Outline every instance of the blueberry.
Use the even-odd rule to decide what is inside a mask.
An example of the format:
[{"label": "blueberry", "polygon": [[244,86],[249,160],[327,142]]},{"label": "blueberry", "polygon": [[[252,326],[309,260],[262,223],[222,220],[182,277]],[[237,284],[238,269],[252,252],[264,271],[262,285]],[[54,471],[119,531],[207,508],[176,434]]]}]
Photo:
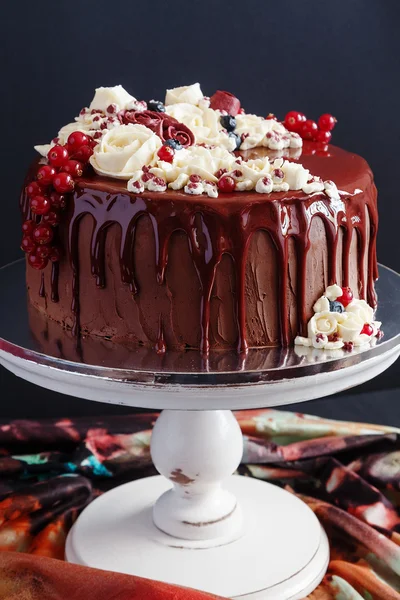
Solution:
[{"label": "blueberry", "polygon": [[166,145],[174,149],[175,150],[181,150],[182,148],[180,141],[174,138],[172,138],[167,140],[164,143],[164,145]]},{"label": "blueberry", "polygon": [[329,301],[330,312],[332,312],[343,313],[345,309],[344,308],[343,304],[337,301]]},{"label": "blueberry", "polygon": [[235,117],[232,116],[228,114],[228,115],[221,116],[220,120],[221,124],[228,132],[233,132],[236,127],[236,121]]},{"label": "blueberry", "polygon": [[241,137],[237,134],[233,132],[229,132],[229,137],[231,137],[235,138],[236,141],[236,145],[235,150],[239,150],[241,145],[242,141]]},{"label": "blueberry", "polygon": [[147,104],[148,110],[158,112],[165,112],[165,108],[164,104],[160,101],[157,101],[153,99],[154,100],[150,100]]}]

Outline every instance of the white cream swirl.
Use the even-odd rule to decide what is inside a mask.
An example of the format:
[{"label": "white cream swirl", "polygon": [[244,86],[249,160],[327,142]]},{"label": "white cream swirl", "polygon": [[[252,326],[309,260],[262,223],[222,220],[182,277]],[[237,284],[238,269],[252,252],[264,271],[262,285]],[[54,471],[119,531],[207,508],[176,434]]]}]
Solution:
[{"label": "white cream swirl", "polygon": [[177,103],[166,107],[166,113],[180,122],[186,125],[194,134],[196,144],[202,144],[219,146],[232,151],[236,148],[236,140],[228,135],[226,131],[222,128],[220,121],[221,113],[210,108],[201,108],[192,104],[186,103]]},{"label": "white cream swirl", "polygon": [[115,112],[128,108],[131,104],[136,102],[136,99],[127,92],[121,85],[110,87],[100,87],[96,89],[94,97],[89,107],[90,110],[101,110],[105,112],[110,105],[115,105]]},{"label": "white cream swirl", "polygon": [[153,163],[155,159],[155,154],[162,144],[161,140],[158,136],[145,126],[137,124],[131,124],[127,125],[121,125],[110,130],[102,137],[99,143],[95,148],[94,153],[90,159],[90,163],[98,174],[115,178],[129,180],[137,170],[146,165]]},{"label": "white cream swirl", "polygon": [[201,146],[193,146],[177,151],[174,155],[173,162],[170,163],[158,160],[154,166],[150,171],[155,175],[163,178],[169,183],[176,182],[180,175],[197,175],[203,180],[213,182],[219,181],[214,174],[221,169],[231,170],[235,164],[236,157],[223,148],[218,147],[214,148],[208,148]]},{"label": "white cream swirl", "polygon": [[374,319],[374,315],[372,307],[368,305],[366,301],[358,299],[353,299],[350,304],[348,304],[346,308],[346,312],[351,313],[358,317],[358,318],[363,324],[371,324]]},{"label": "white cream swirl", "polygon": [[344,313],[343,316],[342,322],[338,324],[338,332],[340,336],[344,342],[355,342],[359,337],[362,329],[364,325],[363,321],[359,319],[359,317],[354,314],[350,313]]},{"label": "white cream swirl", "polygon": [[203,94],[200,87],[200,83],[196,83],[189,86],[184,86],[171,89],[167,89],[166,94],[165,101],[165,105],[168,106],[179,103],[187,103],[192,105],[197,106],[203,98]]},{"label": "white cream swirl", "polygon": [[335,313],[328,311],[322,311],[313,315],[308,324],[308,337],[312,338],[318,334],[324,334],[328,336],[336,332],[338,326],[338,322],[342,320],[341,313]]}]

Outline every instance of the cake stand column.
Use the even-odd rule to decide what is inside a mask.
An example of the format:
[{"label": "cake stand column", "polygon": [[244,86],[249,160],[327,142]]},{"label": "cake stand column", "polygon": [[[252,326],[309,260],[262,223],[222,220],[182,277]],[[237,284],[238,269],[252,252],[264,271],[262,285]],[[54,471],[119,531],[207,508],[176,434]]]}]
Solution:
[{"label": "cake stand column", "polygon": [[243,437],[239,426],[232,412],[228,410],[200,411],[186,411],[164,410],[158,419],[153,430],[151,445],[151,455],[157,470],[173,484],[172,488],[164,493],[156,502],[153,509],[153,519],[156,526],[162,531],[174,537],[179,538],[183,545],[193,546],[210,547],[230,542],[242,535],[243,527],[242,510],[235,496],[224,488],[224,484],[240,464],[243,452]]}]

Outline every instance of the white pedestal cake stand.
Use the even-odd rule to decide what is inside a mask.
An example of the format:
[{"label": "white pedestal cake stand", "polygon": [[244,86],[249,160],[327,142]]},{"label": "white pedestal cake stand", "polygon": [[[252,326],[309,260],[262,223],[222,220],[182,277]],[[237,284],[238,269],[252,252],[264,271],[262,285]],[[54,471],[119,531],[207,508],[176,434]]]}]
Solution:
[{"label": "white pedestal cake stand", "polygon": [[24,263],[19,261],[0,270],[1,307],[0,334],[0,363],[18,376],[43,387],[81,398],[150,409],[163,409],[154,429],[151,448],[154,464],[162,475],[131,482],[105,493],[84,510],[68,536],[65,558],[71,562],[150,578],[195,588],[230,598],[274,600],[298,600],[312,592],[325,574],[329,558],[327,537],[314,514],[300,499],[276,486],[250,478],[232,476],[242,457],[243,443],[241,432],[231,410],[269,407],[319,398],[362,383],[378,375],[393,363],[400,354],[400,276],[382,266],[378,285],[379,305],[378,318],[383,321],[385,338],[373,347],[349,354],[339,352],[332,354],[315,351],[303,354],[294,348],[251,352],[245,359],[232,355],[221,361],[221,354],[202,363],[196,353],[179,354],[180,369],[171,368],[167,358],[139,351],[129,353],[130,363],[112,364],[113,351],[106,361],[103,353],[97,364],[93,357],[93,340],[89,340],[91,360],[85,359],[85,340],[71,357],[65,355],[65,344],[55,345],[64,350],[49,352],[48,335],[40,338],[36,320],[30,326],[24,291]]}]

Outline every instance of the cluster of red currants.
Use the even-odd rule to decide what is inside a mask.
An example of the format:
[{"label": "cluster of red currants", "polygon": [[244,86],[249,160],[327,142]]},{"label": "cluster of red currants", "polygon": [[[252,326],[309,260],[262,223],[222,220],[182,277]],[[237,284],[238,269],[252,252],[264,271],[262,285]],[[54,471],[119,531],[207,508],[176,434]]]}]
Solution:
[{"label": "cluster of red currants", "polygon": [[75,184],[75,178],[81,176],[93,152],[93,147],[97,142],[78,130],[70,134],[64,146],[57,144],[50,149],[47,156],[49,164],[39,165],[35,180],[26,187],[26,192],[29,199],[31,218],[25,221],[22,226],[23,234],[21,249],[28,254],[28,263],[37,270],[45,269],[49,261],[56,262],[60,260],[60,250],[54,242],[55,230],[60,221],[60,212],[66,208],[67,202],[67,194],[73,191]]},{"label": "cluster of red currants", "polygon": [[326,144],[330,142],[333,133],[331,133],[337,122],[336,118],[329,114],[324,114],[319,117],[318,122],[306,118],[304,114],[297,111],[291,111],[287,113],[283,122],[284,126],[290,131],[298,133],[304,140],[316,141]]}]

